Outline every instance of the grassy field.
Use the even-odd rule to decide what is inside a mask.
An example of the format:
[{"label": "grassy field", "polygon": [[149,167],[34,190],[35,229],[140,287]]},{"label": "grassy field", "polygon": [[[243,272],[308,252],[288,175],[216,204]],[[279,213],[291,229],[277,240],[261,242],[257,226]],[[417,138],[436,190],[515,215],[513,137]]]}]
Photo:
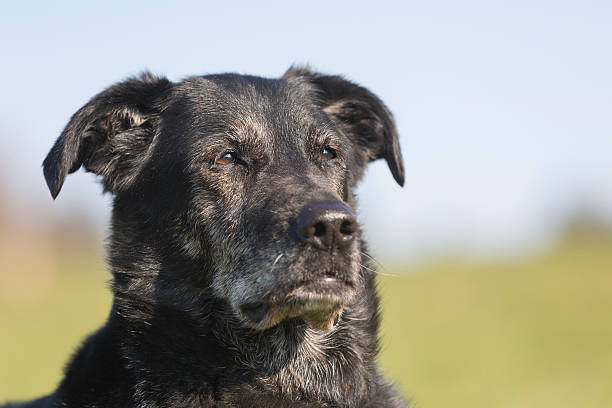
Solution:
[{"label": "grassy field", "polygon": [[[400,275],[396,277],[381,277],[380,288],[384,299],[381,364],[388,375],[417,407],[517,407],[612,407],[612,239],[595,239],[573,239],[529,259],[476,263],[459,260],[433,261],[420,266],[388,268],[383,272]],[[0,253],[0,401],[30,397],[52,390],[61,376],[62,367],[80,340],[104,321],[110,306],[102,257],[83,251],[71,251],[80,255],[70,257],[47,254],[34,259],[20,258],[8,243]]]}]

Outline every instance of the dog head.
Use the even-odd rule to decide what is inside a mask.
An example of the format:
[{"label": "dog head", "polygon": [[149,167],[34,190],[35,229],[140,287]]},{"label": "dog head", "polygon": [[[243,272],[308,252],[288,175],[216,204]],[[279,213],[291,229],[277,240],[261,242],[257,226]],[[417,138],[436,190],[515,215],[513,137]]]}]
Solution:
[{"label": "dog head", "polygon": [[185,302],[208,295],[225,302],[238,322],[247,327],[264,330],[288,319],[300,319],[316,329],[330,329],[345,306],[354,302],[362,284],[360,229],[354,214],[355,202],[352,191],[370,161],[385,158],[396,181],[403,185],[403,166],[393,117],[383,103],[369,91],[338,76],[321,75],[305,69],[290,69],[280,80],[229,74],[193,77],[176,84],[149,74],[114,85],[89,101],[72,118],[43,163],[45,177],[53,198],[57,196],[67,175],[81,167],[100,176],[104,189],[114,195],[111,259],[117,291],[133,292],[154,302],[174,304],[184,309],[197,308],[197,301]]}]

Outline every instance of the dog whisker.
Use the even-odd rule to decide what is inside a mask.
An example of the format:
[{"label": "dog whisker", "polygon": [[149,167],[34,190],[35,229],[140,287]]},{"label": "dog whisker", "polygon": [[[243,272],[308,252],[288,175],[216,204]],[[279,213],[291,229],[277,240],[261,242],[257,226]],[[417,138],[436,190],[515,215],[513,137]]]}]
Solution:
[{"label": "dog whisker", "polygon": [[386,273],[380,272],[374,269],[368,267],[360,263],[359,262],[359,266],[371,272],[381,276],[392,277],[399,277],[399,275],[395,274]]},{"label": "dog whisker", "polygon": [[276,264],[281,258],[284,254],[282,253],[278,255],[274,261],[272,265],[272,266],[276,265]]},{"label": "dog whisker", "polygon": [[275,259],[270,268],[270,275],[273,271],[275,266],[282,257],[285,254],[281,253],[275,258]]},{"label": "dog whisker", "polygon": [[371,260],[378,265],[381,269],[385,269],[382,263],[376,259],[374,257],[363,251],[361,251],[361,255],[365,256]]}]

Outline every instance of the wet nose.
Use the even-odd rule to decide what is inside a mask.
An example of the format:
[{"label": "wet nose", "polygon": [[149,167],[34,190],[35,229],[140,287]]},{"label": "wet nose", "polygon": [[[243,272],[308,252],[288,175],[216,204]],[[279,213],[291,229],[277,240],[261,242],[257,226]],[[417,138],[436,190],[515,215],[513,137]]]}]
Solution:
[{"label": "wet nose", "polygon": [[340,202],[316,202],[304,207],[297,219],[297,231],[298,235],[302,241],[306,242],[319,249],[327,250],[340,249],[347,247],[353,240],[358,227],[357,222],[350,209]]}]

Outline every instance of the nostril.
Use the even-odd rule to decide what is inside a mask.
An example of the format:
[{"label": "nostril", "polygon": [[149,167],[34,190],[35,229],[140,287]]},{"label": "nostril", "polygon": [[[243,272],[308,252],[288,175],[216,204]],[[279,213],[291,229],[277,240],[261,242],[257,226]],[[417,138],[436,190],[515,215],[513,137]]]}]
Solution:
[{"label": "nostril", "polygon": [[355,223],[350,221],[344,221],[340,226],[340,233],[346,235],[352,235],[355,230]]},{"label": "nostril", "polygon": [[324,223],[322,222],[317,222],[314,226],[314,236],[319,237],[323,237],[326,235],[326,231],[327,229]]},{"label": "nostril", "polygon": [[340,228],[340,230],[339,228],[341,234],[346,235],[352,235],[357,229],[357,225],[355,221],[351,220],[346,220],[341,223]]}]

